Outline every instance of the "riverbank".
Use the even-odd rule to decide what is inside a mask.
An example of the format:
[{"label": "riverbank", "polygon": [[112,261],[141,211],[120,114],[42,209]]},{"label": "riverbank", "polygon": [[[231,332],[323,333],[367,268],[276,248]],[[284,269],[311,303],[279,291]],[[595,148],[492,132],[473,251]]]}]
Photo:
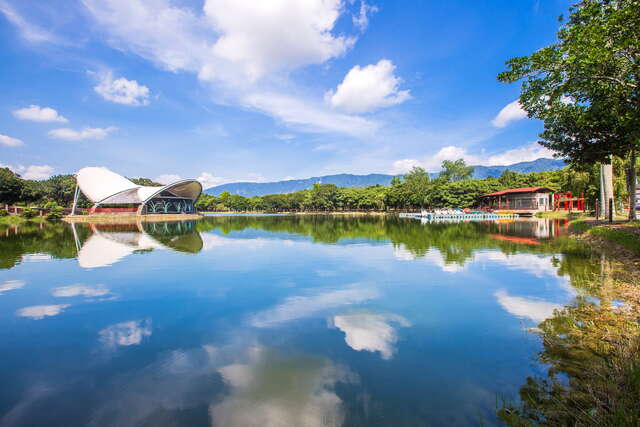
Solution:
[{"label": "riverbank", "polygon": [[577,237],[596,245],[606,246],[616,255],[621,255],[619,251],[627,252],[626,257],[631,256],[640,259],[640,221],[626,222],[617,222],[611,223],[600,221],[593,219],[578,219],[570,222],[569,225],[571,230],[577,233]]},{"label": "riverbank", "polygon": [[520,390],[521,404],[503,403],[497,414],[508,426],[538,425],[540,420],[545,420],[545,425],[622,426],[640,425],[640,301],[640,222],[618,222],[611,224],[589,218],[570,221],[571,237],[583,242],[591,249],[591,264],[597,267],[594,272],[584,271],[572,281],[577,293],[575,303],[554,311],[553,315],[538,326],[543,348],[536,359],[549,366],[546,376],[528,378]]}]

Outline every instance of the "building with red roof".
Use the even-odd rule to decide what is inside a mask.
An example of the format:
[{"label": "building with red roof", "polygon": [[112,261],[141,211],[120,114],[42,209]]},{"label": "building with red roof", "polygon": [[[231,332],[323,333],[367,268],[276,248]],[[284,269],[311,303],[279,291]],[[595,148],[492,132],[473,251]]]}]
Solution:
[{"label": "building with red roof", "polygon": [[496,210],[509,210],[521,214],[533,214],[539,212],[552,211],[553,207],[552,196],[555,190],[545,187],[525,187],[523,188],[514,188],[483,195],[481,198],[481,208]]}]

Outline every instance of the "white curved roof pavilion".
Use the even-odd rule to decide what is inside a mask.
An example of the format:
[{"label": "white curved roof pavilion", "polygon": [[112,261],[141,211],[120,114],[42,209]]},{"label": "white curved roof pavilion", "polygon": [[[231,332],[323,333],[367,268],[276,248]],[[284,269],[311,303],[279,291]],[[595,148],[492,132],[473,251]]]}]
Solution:
[{"label": "white curved roof pavilion", "polygon": [[74,212],[80,190],[88,200],[94,204],[93,211],[104,205],[137,205],[137,214],[155,213],[159,214],[166,213],[190,213],[195,212],[194,205],[202,191],[202,185],[196,180],[182,180],[163,186],[144,186],[138,185],[126,178],[104,167],[86,167],[79,170],[76,175],[77,188],[74,200]]}]

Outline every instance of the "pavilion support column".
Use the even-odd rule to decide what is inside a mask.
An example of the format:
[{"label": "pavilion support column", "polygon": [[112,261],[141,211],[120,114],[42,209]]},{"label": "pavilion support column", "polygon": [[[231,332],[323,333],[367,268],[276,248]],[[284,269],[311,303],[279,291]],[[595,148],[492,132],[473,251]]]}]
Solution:
[{"label": "pavilion support column", "polygon": [[80,190],[78,184],[76,184],[76,186],[74,194],[74,198],[72,208],[71,215],[75,215],[76,213],[77,204]]}]

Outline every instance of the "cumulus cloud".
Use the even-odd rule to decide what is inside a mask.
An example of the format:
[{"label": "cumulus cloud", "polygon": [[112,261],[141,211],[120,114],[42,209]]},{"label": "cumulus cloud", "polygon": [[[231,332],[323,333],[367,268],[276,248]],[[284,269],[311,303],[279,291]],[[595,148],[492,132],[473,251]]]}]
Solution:
[{"label": "cumulus cloud", "polygon": [[93,89],[105,99],[112,102],[117,103],[134,106],[141,106],[149,104],[150,90],[146,86],[139,84],[136,80],[131,80],[121,77],[114,80],[113,73],[109,71],[99,74],[99,84]]},{"label": "cumulus cloud", "polygon": [[110,290],[103,286],[105,285],[89,286],[78,284],[73,285],[65,286],[55,288],[52,292],[53,295],[57,297],[73,297],[77,296],[92,297],[103,296],[109,294]]},{"label": "cumulus cloud", "polygon": [[441,165],[444,160],[456,160],[462,158],[469,165],[502,166],[516,163],[536,160],[540,158],[553,158],[554,152],[542,146],[535,142],[501,152],[489,155],[479,154],[470,154],[466,148],[455,146],[447,146],[442,148],[434,154],[418,159],[414,159],[410,158],[397,160],[392,163],[392,172],[396,174],[406,173],[414,167],[419,166],[430,172],[434,172],[441,169]]},{"label": "cumulus cloud", "polygon": [[0,134],[0,145],[10,147],[17,147],[22,145],[25,143],[21,140],[16,138],[10,137],[6,135]]},{"label": "cumulus cloud", "polygon": [[113,42],[170,70],[184,70],[196,72],[202,80],[220,80],[241,82],[245,78],[255,80],[272,71],[283,69],[291,69],[310,64],[319,64],[344,53],[354,42],[353,38],[332,34],[333,28],[342,10],[342,2],[338,0],[313,0],[302,2],[294,0],[274,0],[267,2],[254,2],[230,0],[205,0],[201,14],[196,14],[191,9],[172,6],[168,0],[83,0],[84,4],[96,20],[111,34]]},{"label": "cumulus cloud", "polygon": [[214,82],[225,98],[245,107],[267,114],[289,125],[313,132],[336,132],[362,135],[372,133],[373,122],[333,112],[319,100],[303,99],[293,95],[287,76],[289,71],[312,64],[320,64],[344,54],[355,42],[356,36],[334,34],[334,28],[338,19],[345,10],[342,0],[275,0],[264,2],[225,0],[205,0],[200,14],[189,8],[176,6],[167,0],[82,0],[88,11],[107,33],[109,42],[116,47],[136,54],[167,70],[193,72],[201,81]]},{"label": "cumulus cloud", "polygon": [[46,165],[33,165],[27,166],[19,165],[15,166],[0,164],[0,167],[7,167],[15,173],[26,179],[38,180],[45,179],[52,175],[53,171],[54,171],[53,167]]},{"label": "cumulus cloud", "polygon": [[13,111],[13,115],[17,118],[22,120],[26,120],[40,122],[54,122],[65,123],[69,121],[66,118],[60,115],[55,109],[48,107],[41,107],[37,105],[31,105],[27,107]]},{"label": "cumulus cloud", "polygon": [[70,306],[69,304],[60,304],[58,305],[43,305],[31,306],[27,307],[17,310],[16,314],[21,317],[27,317],[38,320],[47,317],[55,316],[61,313],[66,308]]},{"label": "cumulus cloud", "polygon": [[99,332],[100,339],[107,347],[128,346],[140,344],[145,337],[149,337],[152,333],[151,324],[151,320],[148,319],[143,321],[139,320],[135,321],[129,321],[116,324],[106,327]]},{"label": "cumulus cloud", "polygon": [[492,121],[493,126],[500,128],[506,127],[510,122],[520,120],[527,117],[527,113],[522,109],[521,105],[518,100],[517,100],[510,103],[504,107]]},{"label": "cumulus cloud", "polygon": [[86,140],[90,139],[99,140],[104,139],[109,134],[117,130],[117,127],[109,127],[105,128],[85,128],[81,130],[76,130],[69,128],[61,128],[52,130],[48,133],[51,138],[63,140],[74,141]]},{"label": "cumulus cloud", "polygon": [[8,280],[1,283],[0,284],[0,295],[1,295],[5,292],[21,288],[25,286],[26,282],[21,280]]},{"label": "cumulus cloud", "polygon": [[395,67],[390,60],[382,59],[378,63],[361,67],[357,65],[350,70],[335,91],[330,91],[326,94],[326,98],[330,105],[351,113],[365,113],[381,108],[399,104],[411,98],[408,90],[400,90],[398,86],[402,80],[394,75]]},{"label": "cumulus cloud", "polygon": [[411,326],[409,322],[401,316],[386,314],[379,314],[361,313],[359,314],[339,315],[333,317],[333,325],[345,333],[345,341],[353,350],[360,351],[379,352],[382,358],[386,360],[390,360],[395,352],[395,344],[398,339],[396,329],[396,325],[403,327]]}]

